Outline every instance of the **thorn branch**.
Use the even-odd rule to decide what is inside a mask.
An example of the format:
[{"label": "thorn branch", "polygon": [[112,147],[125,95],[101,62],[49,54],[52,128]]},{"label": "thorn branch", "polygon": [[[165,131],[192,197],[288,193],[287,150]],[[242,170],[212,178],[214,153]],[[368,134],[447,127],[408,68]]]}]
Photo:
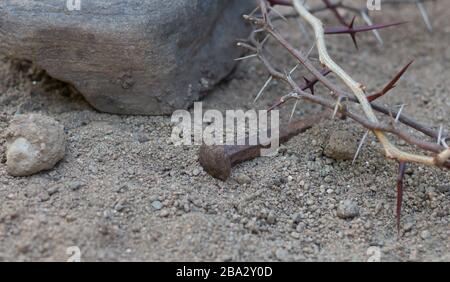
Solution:
[{"label": "thorn branch", "polygon": [[[320,105],[334,111],[333,117],[338,113],[353,120],[363,126],[366,130],[353,161],[356,161],[370,132],[372,132],[383,147],[387,159],[395,160],[399,165],[399,173],[397,181],[397,227],[400,231],[400,217],[402,205],[405,173],[407,165],[415,163],[446,169],[450,169],[450,150],[446,142],[450,139],[450,133],[445,131],[443,125],[438,129],[420,123],[413,118],[404,113],[405,104],[396,109],[377,104],[376,100],[384,96],[394,89],[399,81],[410,67],[413,61],[404,66],[388,83],[380,92],[368,95],[363,84],[357,81],[331,58],[328,52],[325,38],[325,34],[350,34],[356,40],[355,35],[360,32],[377,31],[383,28],[400,25],[402,23],[384,24],[372,24],[370,20],[367,26],[355,26],[355,18],[343,27],[325,29],[321,20],[313,13],[319,8],[307,9],[302,0],[260,0],[259,9],[261,15],[248,15],[243,17],[253,25],[255,30],[247,41],[237,45],[252,52],[266,68],[270,77],[256,97],[259,98],[272,80],[282,81],[290,87],[290,93],[279,98],[268,110],[269,111],[281,106],[290,100],[295,99],[295,105],[291,112],[291,119],[295,113],[300,100]],[[314,32],[315,40],[313,47],[317,50],[322,68],[316,67],[309,57],[311,50],[305,53],[297,49],[275,28],[271,19],[268,15],[273,5],[281,5],[292,6],[293,11],[301,18],[307,22]],[[274,39],[276,43],[287,51],[295,62],[295,67],[289,71],[278,71],[261,50],[265,47],[255,38],[255,31],[263,32]],[[398,138],[421,149],[424,153],[411,153],[402,150],[391,142],[390,137]],[[358,13],[362,11],[346,6],[340,2],[334,4],[329,1],[322,0],[326,9],[335,11],[340,15],[337,8],[346,9]],[[301,65],[310,74],[303,76],[304,84],[298,84],[291,75],[298,70]],[[426,138],[414,136],[409,130],[404,130],[399,123],[431,138],[430,142]],[[320,83],[328,90],[327,95],[321,95],[315,92],[315,86]],[[341,81],[349,90],[342,90],[335,81],[329,78],[330,74]],[[379,115],[385,118],[392,117],[392,122],[384,122]],[[346,104],[349,102],[360,111],[355,111]],[[345,99],[345,106],[341,105]]]}]

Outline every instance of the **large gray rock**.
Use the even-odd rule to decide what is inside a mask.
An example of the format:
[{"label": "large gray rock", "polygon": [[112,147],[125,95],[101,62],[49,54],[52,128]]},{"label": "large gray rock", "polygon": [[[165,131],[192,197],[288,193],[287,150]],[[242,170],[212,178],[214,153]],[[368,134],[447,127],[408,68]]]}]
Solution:
[{"label": "large gray rock", "polygon": [[59,0],[19,1],[1,0],[0,5],[0,51],[9,55],[31,61],[48,72],[50,76],[69,83],[76,87],[84,96],[88,102],[100,111],[123,114],[169,114],[177,109],[188,107],[204,93],[227,75],[234,67],[233,58],[239,55],[239,50],[235,46],[235,40],[240,37],[245,37],[249,30],[240,16],[254,7],[254,1],[247,0],[81,0],[80,10],[75,6],[67,5],[77,0]]}]

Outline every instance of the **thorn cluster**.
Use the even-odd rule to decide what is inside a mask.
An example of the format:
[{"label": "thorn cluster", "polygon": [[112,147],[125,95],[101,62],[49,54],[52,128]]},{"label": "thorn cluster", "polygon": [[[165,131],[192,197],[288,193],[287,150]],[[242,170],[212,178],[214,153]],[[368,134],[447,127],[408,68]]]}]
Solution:
[{"label": "thorn cluster", "polygon": [[[324,6],[319,7],[307,8],[302,0],[261,0],[258,8],[249,15],[244,16],[255,28],[249,39],[237,44],[253,53],[240,59],[258,58],[269,72],[269,76],[262,88],[256,96],[255,101],[259,99],[273,80],[279,80],[290,86],[292,92],[283,96],[267,110],[270,111],[281,106],[290,100],[296,100],[291,115],[292,119],[300,99],[334,110],[333,117],[338,113],[355,121],[367,129],[363,137],[354,158],[355,164],[369,133],[373,133],[383,146],[387,158],[397,161],[399,165],[397,184],[397,230],[400,231],[400,224],[403,196],[405,172],[408,164],[417,163],[446,169],[450,169],[450,150],[447,142],[450,138],[450,134],[442,125],[436,130],[418,122],[411,117],[403,113],[406,105],[402,105],[396,109],[380,105],[375,101],[392,91],[414,61],[412,61],[402,68],[388,83],[382,90],[366,96],[366,88],[355,80],[334,62],[328,54],[325,43],[325,36],[332,34],[349,34],[358,49],[356,34],[372,31],[382,44],[378,31],[390,27],[397,26],[405,22],[381,24],[373,24],[368,15],[368,11],[347,6],[342,1],[334,3],[328,0],[322,0]],[[317,48],[323,69],[316,68],[309,58],[310,51],[306,55],[291,44],[278,32],[273,23],[272,13],[274,5],[292,6],[296,14],[308,22],[315,31],[316,39],[313,47]],[[297,65],[290,71],[281,72],[276,69],[262,51],[266,42],[269,38],[274,40],[291,54]],[[387,134],[398,138],[427,152],[427,154],[420,155],[402,151],[390,142]],[[324,28],[322,23],[313,13],[324,10],[330,10],[342,26]],[[339,9],[345,9],[360,14],[367,25],[363,26],[355,26],[356,16],[347,24]],[[301,65],[313,77],[303,76],[304,84],[298,84],[291,76]],[[332,74],[342,80],[351,91],[345,92],[327,77]],[[432,141],[416,137],[406,130],[402,130],[401,124],[433,139]],[[329,89],[328,97],[316,93],[315,86],[319,83]],[[349,103],[357,106],[364,112],[364,117],[345,105]],[[375,113],[391,119],[390,123],[383,123]],[[422,15],[425,19],[422,0],[414,0],[421,8]],[[266,36],[262,42],[258,40],[256,34],[265,33]],[[276,12],[279,18],[285,19],[288,17]]]}]

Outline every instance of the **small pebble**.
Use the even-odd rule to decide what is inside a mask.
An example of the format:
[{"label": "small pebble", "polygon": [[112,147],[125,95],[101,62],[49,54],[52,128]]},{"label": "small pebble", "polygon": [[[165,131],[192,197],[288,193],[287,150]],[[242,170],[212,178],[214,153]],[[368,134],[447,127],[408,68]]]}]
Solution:
[{"label": "small pebble", "polygon": [[167,210],[162,210],[160,214],[160,217],[164,217],[162,218],[167,217],[169,216],[169,211]]},{"label": "small pebble", "polygon": [[341,202],[340,202],[337,209],[337,216],[342,219],[352,219],[358,216],[359,214],[359,208],[357,204],[353,201],[351,200],[345,200]]},{"label": "small pebble", "polygon": [[271,224],[275,224],[276,222],[276,218],[275,216],[271,211],[267,217],[267,223]]},{"label": "small pebble", "polygon": [[411,220],[408,221],[407,220],[403,227],[403,231],[405,232],[408,232],[412,230],[415,224],[415,222]]},{"label": "small pebble", "polygon": [[281,261],[288,261],[289,253],[285,250],[286,249],[280,248],[276,250],[275,253],[276,258]]},{"label": "small pebble", "polygon": [[121,212],[125,209],[125,204],[122,202],[118,202],[115,206],[114,208],[116,210],[114,211]]},{"label": "small pebble", "polygon": [[236,182],[237,182],[242,185],[246,184],[250,184],[252,181],[252,180],[248,175],[241,173],[242,174],[238,174],[235,178]]},{"label": "small pebble", "polygon": [[68,184],[69,189],[73,191],[76,191],[83,187],[85,185],[82,182],[78,181],[73,181]]},{"label": "small pebble", "polygon": [[59,186],[57,185],[53,185],[55,186],[51,186],[48,190],[47,188],[47,193],[51,196],[59,192]]},{"label": "small pebble", "polygon": [[375,209],[375,215],[378,215],[382,210],[384,206],[384,203],[380,201],[380,202],[377,203]]},{"label": "small pebble", "polygon": [[300,238],[300,234],[296,232],[292,232],[291,235],[291,237],[295,239],[299,239]]},{"label": "small pebble", "polygon": [[157,201],[153,201],[151,205],[152,205],[152,206],[155,210],[159,210],[162,209],[162,205],[163,206],[161,202],[156,200]]},{"label": "small pebble", "polygon": [[143,133],[138,133],[137,135],[137,139],[139,143],[145,143],[149,141],[150,141],[150,139],[147,134]]},{"label": "small pebble", "polygon": [[423,240],[426,240],[430,238],[431,236],[431,235],[430,231],[426,230],[422,230],[424,231],[421,231],[420,236]]},{"label": "small pebble", "polygon": [[245,226],[245,227],[253,233],[258,233],[259,229],[257,222],[255,219],[253,219],[249,221]]},{"label": "small pebble", "polygon": [[302,212],[298,212],[300,213],[297,213],[293,215],[292,216],[292,217],[294,224],[297,224],[301,222],[305,217],[305,216]]},{"label": "small pebble", "polygon": [[305,232],[304,231],[306,227],[305,224],[301,222],[301,223],[298,224],[296,228],[296,231],[299,233]]},{"label": "small pebble", "polygon": [[44,193],[41,193],[39,197],[41,202],[45,202],[49,200],[50,199],[50,195],[46,192],[42,192]]}]

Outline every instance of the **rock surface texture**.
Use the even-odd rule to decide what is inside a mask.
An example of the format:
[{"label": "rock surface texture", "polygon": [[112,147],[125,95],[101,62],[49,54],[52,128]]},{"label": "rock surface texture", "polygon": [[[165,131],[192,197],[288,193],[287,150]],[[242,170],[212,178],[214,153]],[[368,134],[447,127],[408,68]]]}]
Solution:
[{"label": "rock surface texture", "polygon": [[0,1],[0,52],[31,61],[48,72],[50,76],[69,83],[82,93],[89,103],[100,111],[121,114],[142,114],[149,115],[170,114],[175,110],[187,107],[200,98],[203,93],[219,82],[230,73],[236,63],[232,60],[241,52],[235,46],[235,39],[248,35],[249,27],[244,24],[241,15],[254,7],[253,1],[231,0],[172,0],[168,1],[152,0],[115,0],[107,1],[99,0],[81,1],[81,6],[67,5],[66,1],[54,0],[41,1]]},{"label": "rock surface texture", "polygon": [[6,131],[6,137],[7,149],[6,153],[7,163],[6,161],[8,173],[14,176],[25,176],[34,174],[41,171],[53,168],[65,155],[66,140],[63,126],[55,120],[49,117],[36,114],[20,115],[13,119],[10,125]]}]

